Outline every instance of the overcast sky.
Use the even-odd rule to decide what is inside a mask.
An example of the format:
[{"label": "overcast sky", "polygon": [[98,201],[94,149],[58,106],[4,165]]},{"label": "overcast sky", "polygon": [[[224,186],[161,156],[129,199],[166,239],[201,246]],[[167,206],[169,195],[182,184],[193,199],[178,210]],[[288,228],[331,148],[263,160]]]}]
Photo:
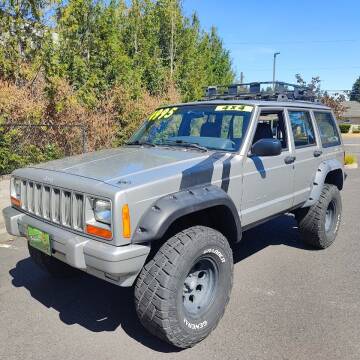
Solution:
[{"label": "overcast sky", "polygon": [[321,76],[323,89],[350,89],[356,78],[360,76],[360,0],[253,0],[183,0],[185,13],[189,15],[196,10],[203,27],[208,30],[213,24],[217,29],[226,47],[230,50],[234,67],[238,74],[243,70],[245,77],[245,81],[268,81],[272,79],[272,68],[273,52],[278,51],[282,53],[278,56],[277,79],[282,81],[293,82],[295,73],[301,73],[306,80],[310,80],[312,76]]}]

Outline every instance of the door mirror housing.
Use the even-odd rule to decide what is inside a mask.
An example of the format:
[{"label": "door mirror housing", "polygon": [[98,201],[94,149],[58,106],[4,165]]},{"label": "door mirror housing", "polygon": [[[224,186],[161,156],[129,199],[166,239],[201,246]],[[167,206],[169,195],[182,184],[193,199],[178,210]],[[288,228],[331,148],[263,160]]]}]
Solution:
[{"label": "door mirror housing", "polygon": [[264,139],[260,139],[253,144],[251,148],[251,153],[252,155],[261,156],[276,156],[281,154],[282,150],[282,146],[281,142],[277,139],[267,138],[262,138]]}]

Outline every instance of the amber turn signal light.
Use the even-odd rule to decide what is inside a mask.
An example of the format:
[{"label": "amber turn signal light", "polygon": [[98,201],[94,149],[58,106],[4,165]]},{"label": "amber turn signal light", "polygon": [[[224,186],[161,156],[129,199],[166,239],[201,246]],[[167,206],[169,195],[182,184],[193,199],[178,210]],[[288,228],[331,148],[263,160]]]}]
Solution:
[{"label": "amber turn signal light", "polygon": [[18,199],[12,196],[11,197],[11,204],[15,206],[20,207],[21,205],[21,201]]},{"label": "amber turn signal light", "polygon": [[130,214],[128,204],[125,204],[122,209],[122,214],[123,232],[123,237],[126,238],[130,238],[131,236],[130,216]]},{"label": "amber turn signal light", "polygon": [[86,232],[91,235],[93,235],[109,240],[112,238],[112,232],[109,230],[101,228],[98,227],[93,225],[87,224],[86,227]]}]

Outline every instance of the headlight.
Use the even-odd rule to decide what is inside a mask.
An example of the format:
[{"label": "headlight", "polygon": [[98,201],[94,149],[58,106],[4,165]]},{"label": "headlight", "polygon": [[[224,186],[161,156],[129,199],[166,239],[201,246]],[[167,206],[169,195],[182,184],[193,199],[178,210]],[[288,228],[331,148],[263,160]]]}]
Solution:
[{"label": "headlight", "polygon": [[13,178],[11,181],[10,194],[11,204],[15,206],[20,207],[21,205],[21,180],[19,179]]},{"label": "headlight", "polygon": [[19,179],[14,178],[13,180],[13,184],[12,195],[13,196],[18,199],[20,199],[21,195],[21,180]]},{"label": "headlight", "polygon": [[103,200],[99,199],[94,199],[93,202],[93,209],[95,220],[106,224],[111,224],[111,205],[110,201]]}]

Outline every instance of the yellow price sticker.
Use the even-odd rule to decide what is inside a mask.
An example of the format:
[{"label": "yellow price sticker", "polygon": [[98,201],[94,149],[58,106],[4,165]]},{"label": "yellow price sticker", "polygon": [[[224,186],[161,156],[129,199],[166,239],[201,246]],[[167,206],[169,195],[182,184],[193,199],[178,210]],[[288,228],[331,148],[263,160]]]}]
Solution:
[{"label": "yellow price sticker", "polygon": [[173,107],[169,108],[163,108],[159,109],[152,113],[148,119],[152,121],[154,120],[165,119],[170,117],[175,113],[178,108],[176,107]]},{"label": "yellow price sticker", "polygon": [[252,106],[244,105],[218,105],[215,109],[215,111],[235,111],[248,112],[252,112],[253,108]]}]

